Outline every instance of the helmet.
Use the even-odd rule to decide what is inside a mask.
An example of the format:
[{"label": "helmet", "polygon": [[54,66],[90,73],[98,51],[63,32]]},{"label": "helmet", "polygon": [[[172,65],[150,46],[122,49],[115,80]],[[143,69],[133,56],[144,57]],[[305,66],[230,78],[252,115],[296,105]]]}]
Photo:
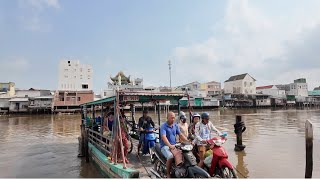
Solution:
[{"label": "helmet", "polygon": [[201,114],[201,119],[205,119],[203,118],[209,119],[209,113],[205,112]]},{"label": "helmet", "polygon": [[183,119],[187,120],[185,119],[187,119],[185,115],[180,115],[180,120]]},{"label": "helmet", "polygon": [[201,117],[200,114],[196,113],[195,112],[192,116],[192,119],[196,118],[194,117],[199,117],[200,118]]}]

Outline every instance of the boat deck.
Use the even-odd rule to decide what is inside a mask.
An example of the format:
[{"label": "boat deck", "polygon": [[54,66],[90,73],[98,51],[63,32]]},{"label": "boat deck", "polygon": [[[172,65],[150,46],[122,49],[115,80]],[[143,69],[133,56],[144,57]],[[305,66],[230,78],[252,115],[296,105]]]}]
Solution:
[{"label": "boat deck", "polygon": [[129,162],[128,167],[138,170],[140,172],[139,174],[139,178],[148,179],[156,179],[156,176],[152,173],[150,169],[153,168],[153,164],[151,162],[150,155],[143,156],[140,154],[139,158],[137,155],[138,140],[132,139],[133,141],[133,147],[134,145],[132,152],[128,154],[128,159],[130,163]]}]

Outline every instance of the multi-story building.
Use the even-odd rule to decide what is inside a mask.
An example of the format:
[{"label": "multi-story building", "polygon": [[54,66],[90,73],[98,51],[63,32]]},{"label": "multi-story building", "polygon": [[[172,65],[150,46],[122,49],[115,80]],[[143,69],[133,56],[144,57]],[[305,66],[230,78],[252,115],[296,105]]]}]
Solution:
[{"label": "multi-story building", "polygon": [[201,89],[205,90],[208,97],[209,96],[216,96],[221,94],[221,84],[220,82],[212,81],[210,82],[209,82],[201,84]]},{"label": "multi-story building", "polygon": [[205,89],[201,89],[201,83],[197,82],[199,81],[195,81],[181,86],[179,86],[175,89],[179,91],[183,91],[185,92],[187,91],[190,96],[195,97],[207,97],[207,91]]},{"label": "multi-story building", "polygon": [[93,70],[91,65],[81,64],[79,60],[73,60],[65,59],[61,61],[59,67],[59,77],[58,88],[55,93],[54,100],[54,112],[66,112],[80,110],[80,104],[85,103],[89,101],[94,101],[93,82]]},{"label": "multi-story building", "polygon": [[15,83],[11,82],[7,83],[0,83],[0,112],[8,112],[9,110],[10,103],[9,101],[13,96],[14,98],[15,92]]},{"label": "multi-story building", "polygon": [[256,94],[256,85],[255,81],[257,81],[247,73],[246,73],[244,74],[243,74],[232,76],[227,80],[225,81],[224,86],[224,93],[227,94]]},{"label": "multi-story building", "polygon": [[58,90],[65,91],[92,91],[93,89],[93,70],[91,65],[83,64],[81,64],[79,60],[61,60],[59,66],[59,75]]}]

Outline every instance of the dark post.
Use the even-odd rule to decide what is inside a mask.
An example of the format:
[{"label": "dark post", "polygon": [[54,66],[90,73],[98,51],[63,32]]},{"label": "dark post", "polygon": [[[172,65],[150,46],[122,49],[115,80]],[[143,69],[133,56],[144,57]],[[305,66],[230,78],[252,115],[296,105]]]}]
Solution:
[{"label": "dark post", "polygon": [[180,117],[180,101],[178,99],[178,117]]},{"label": "dark post", "polygon": [[305,132],[306,144],[306,165],[305,174],[305,178],[312,178],[313,164],[313,126],[312,124],[308,119],[305,124],[305,128],[306,128]]},{"label": "dark post", "polygon": [[161,119],[160,115],[161,117],[160,112],[160,102],[157,102],[157,106],[158,106],[157,110],[158,114],[158,118],[159,132],[159,141],[161,137],[160,136],[160,130],[161,124],[160,126],[161,121],[160,123]]},{"label": "dark post", "polygon": [[235,130],[234,131],[237,136],[237,144],[235,144],[235,151],[242,151],[244,150],[246,146],[242,144],[242,134],[246,129],[244,122],[242,121],[242,117],[238,115],[236,117],[236,124],[234,126]]},{"label": "dark post", "polygon": [[95,105],[92,105],[92,119],[95,120]]},{"label": "dark post", "polygon": [[104,119],[104,113],[103,108],[103,104],[101,104],[101,122],[100,126],[101,130],[100,129],[101,133],[102,135],[103,133]]}]

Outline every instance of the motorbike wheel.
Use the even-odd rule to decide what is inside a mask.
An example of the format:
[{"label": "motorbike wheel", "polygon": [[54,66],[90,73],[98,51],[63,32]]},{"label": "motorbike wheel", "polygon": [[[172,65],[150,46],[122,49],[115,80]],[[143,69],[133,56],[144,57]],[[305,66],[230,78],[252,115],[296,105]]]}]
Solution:
[{"label": "motorbike wheel", "polygon": [[128,150],[128,154],[132,152],[133,148],[133,142],[131,136],[128,136],[129,146]]},{"label": "motorbike wheel", "polygon": [[164,170],[163,168],[164,168],[162,165],[160,160],[156,158],[154,164],[154,169],[162,178],[166,177],[166,173],[165,175]]},{"label": "motorbike wheel", "polygon": [[223,168],[222,166],[221,173],[221,177],[224,178],[237,178],[237,176],[234,170],[235,169],[229,169],[229,168],[224,166]]}]

